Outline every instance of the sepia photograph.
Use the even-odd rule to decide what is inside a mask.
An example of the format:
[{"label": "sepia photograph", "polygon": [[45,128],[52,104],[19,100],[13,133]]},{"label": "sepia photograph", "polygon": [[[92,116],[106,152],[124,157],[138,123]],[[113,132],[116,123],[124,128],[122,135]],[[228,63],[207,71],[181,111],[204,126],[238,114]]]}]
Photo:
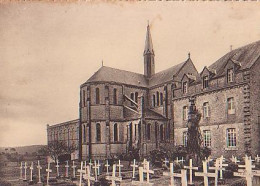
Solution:
[{"label": "sepia photograph", "polygon": [[0,0],[0,151],[0,186],[124,186],[138,185],[173,186],[260,186],[260,10],[260,2],[256,1],[144,1],[94,0],[10,1]]}]

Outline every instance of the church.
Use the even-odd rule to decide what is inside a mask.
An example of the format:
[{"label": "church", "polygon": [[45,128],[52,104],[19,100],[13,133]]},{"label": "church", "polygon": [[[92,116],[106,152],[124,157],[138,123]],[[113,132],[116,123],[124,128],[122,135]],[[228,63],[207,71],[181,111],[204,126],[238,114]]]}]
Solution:
[{"label": "church", "polygon": [[75,143],[78,147],[79,158],[85,160],[90,158],[95,159],[104,159],[128,153],[132,149],[139,149],[139,153],[145,156],[151,151],[160,147],[171,148],[175,145],[187,146],[187,122],[189,115],[189,98],[194,97],[196,107],[201,114],[200,129],[203,140],[203,145],[211,149],[213,157],[222,155],[226,157],[231,155],[242,156],[246,154],[253,156],[260,153],[260,80],[259,72],[260,68],[260,41],[255,42],[237,49],[232,50],[208,67],[204,67],[203,72],[198,72],[189,54],[185,61],[160,72],[155,73],[155,52],[153,48],[150,26],[148,24],[143,54],[144,62],[144,73],[140,74],[114,68],[103,66],[84,83],[80,87],[79,118],[75,120],[47,126],[48,145],[53,140],[62,140],[69,144]]}]

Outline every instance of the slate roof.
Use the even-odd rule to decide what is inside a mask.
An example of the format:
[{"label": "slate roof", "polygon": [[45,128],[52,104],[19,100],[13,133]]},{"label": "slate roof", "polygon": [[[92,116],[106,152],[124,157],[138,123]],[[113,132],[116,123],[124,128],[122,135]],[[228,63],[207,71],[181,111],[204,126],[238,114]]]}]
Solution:
[{"label": "slate roof", "polygon": [[109,67],[103,66],[92,76],[88,79],[86,83],[95,82],[114,82],[131,85],[139,86],[143,87],[147,87],[148,86],[148,82],[144,75],[136,73],[118,69],[113,68]]},{"label": "slate roof", "polygon": [[234,50],[228,53],[211,65],[209,67],[210,70],[216,70],[216,73],[219,74],[229,60],[232,60],[236,62],[237,63],[241,64],[241,70],[244,69],[249,68],[256,62],[260,55],[260,41],[258,41],[253,43],[252,43]]},{"label": "slate roof", "polygon": [[145,119],[150,119],[163,120],[167,120],[167,118],[160,114],[150,109],[146,109],[144,115]]}]

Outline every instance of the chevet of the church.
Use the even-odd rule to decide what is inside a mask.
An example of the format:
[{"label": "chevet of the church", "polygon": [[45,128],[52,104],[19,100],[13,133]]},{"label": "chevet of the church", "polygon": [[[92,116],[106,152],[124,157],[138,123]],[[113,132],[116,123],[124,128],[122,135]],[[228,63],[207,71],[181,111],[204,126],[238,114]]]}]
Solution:
[{"label": "chevet of the church", "polygon": [[163,148],[169,149],[175,146],[187,146],[187,121],[189,117],[190,99],[194,99],[196,108],[201,115],[200,124],[199,122],[203,146],[210,148],[212,157],[218,157],[222,155],[228,157],[234,155],[242,157],[246,154],[254,156],[260,153],[260,116],[259,112],[260,104],[260,78],[259,74],[260,64],[260,41],[232,50],[216,61],[209,66],[205,66],[200,73],[196,69],[191,55],[185,56],[184,62],[179,63],[173,60],[174,66],[157,73],[155,69],[156,64],[150,28],[148,23],[143,54],[144,74],[141,74],[104,66],[97,70],[87,81],[80,85],[80,94],[79,115],[78,119],[57,124],[47,125],[48,144],[55,140],[62,141],[69,145],[76,145],[78,150],[75,151],[79,159],[85,160],[90,159],[98,159],[102,160],[128,153],[136,148],[141,156],[146,156],[153,150]]}]

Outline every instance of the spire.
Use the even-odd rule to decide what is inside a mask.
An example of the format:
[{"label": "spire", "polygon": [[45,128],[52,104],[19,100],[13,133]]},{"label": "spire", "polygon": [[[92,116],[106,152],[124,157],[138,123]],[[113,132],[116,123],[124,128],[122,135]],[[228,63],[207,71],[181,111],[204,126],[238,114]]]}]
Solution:
[{"label": "spire", "polygon": [[147,29],[146,38],[144,51],[144,55],[150,53],[150,54],[154,54],[153,48],[152,39],[150,31],[150,29],[149,20],[148,22]]}]

